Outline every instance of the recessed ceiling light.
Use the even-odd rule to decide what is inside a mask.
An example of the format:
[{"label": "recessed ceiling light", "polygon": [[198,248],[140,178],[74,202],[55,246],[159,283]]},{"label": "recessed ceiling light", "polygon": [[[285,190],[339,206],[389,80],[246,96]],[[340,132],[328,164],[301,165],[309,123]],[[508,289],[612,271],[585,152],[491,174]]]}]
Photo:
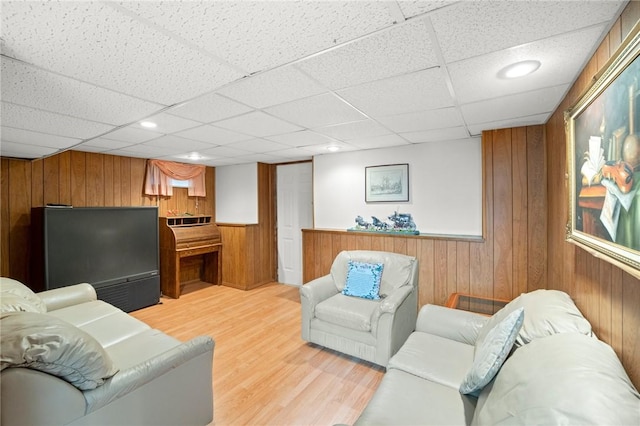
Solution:
[{"label": "recessed ceiling light", "polygon": [[532,73],[538,69],[541,65],[540,61],[534,60],[527,60],[512,64],[506,67],[501,70],[497,74],[499,78],[507,79],[511,79],[521,77]]},{"label": "recessed ceiling light", "polygon": [[339,146],[331,145],[333,146],[328,146],[326,149],[331,152],[335,152],[341,149],[340,148]]},{"label": "recessed ceiling light", "polygon": [[186,158],[190,159],[191,160],[199,160],[203,158],[203,156],[196,152],[191,152],[193,153],[188,154]]},{"label": "recessed ceiling light", "polygon": [[156,128],[157,126],[157,124],[153,122],[149,121],[144,121],[140,122],[140,124],[142,127],[149,128]]}]

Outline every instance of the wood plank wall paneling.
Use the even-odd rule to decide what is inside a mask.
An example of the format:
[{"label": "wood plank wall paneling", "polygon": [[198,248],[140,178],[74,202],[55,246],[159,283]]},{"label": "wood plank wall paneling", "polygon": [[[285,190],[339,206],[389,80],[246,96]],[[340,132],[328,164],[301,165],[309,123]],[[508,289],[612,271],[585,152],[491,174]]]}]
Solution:
[{"label": "wood plank wall paneling", "polygon": [[419,306],[429,303],[443,305],[451,292],[463,292],[500,298],[512,298],[525,291],[537,288],[546,288],[546,232],[547,220],[545,135],[543,125],[483,132],[483,162],[486,236],[484,241],[464,240],[444,237],[396,236],[354,233],[336,230],[303,230],[303,277],[305,282],[328,273],[334,258],[340,250],[384,250],[417,256],[420,262]]},{"label": "wood plank wall paneling", "polygon": [[68,151],[57,155],[32,161],[5,158],[1,158],[1,185],[0,189],[2,208],[0,218],[0,272],[2,276],[8,276],[29,284],[31,208],[53,203],[71,204],[78,207],[95,206],[157,206],[162,217],[169,209],[195,214],[215,214],[215,170],[209,166],[206,170],[207,197],[188,197],[186,188],[174,188],[174,197],[156,197],[143,195],[143,185],[146,163],[144,159],[123,157],[75,151]]},{"label": "wood plank wall paneling", "polygon": [[[356,235],[342,231],[304,230],[304,282],[327,273],[336,253],[344,249],[381,249],[414,254],[420,261],[419,304],[444,304],[443,295],[455,289],[485,296],[513,297],[524,291],[546,288],[563,290],[571,295],[580,309],[592,324],[597,335],[613,347],[636,386],[640,386],[640,300],[640,280],[566,242],[565,229],[568,211],[566,183],[566,149],[563,112],[577,100],[640,19],[640,2],[630,2],[561,104],[545,125],[483,132],[484,224],[486,240],[482,242],[457,242],[455,249],[449,242],[421,237],[389,237]],[[415,251],[401,249],[411,238],[415,239]],[[388,244],[388,238],[405,240],[397,244]]]},{"label": "wood plank wall paneling", "polygon": [[616,267],[592,256],[585,251],[565,241],[565,229],[568,212],[566,173],[566,144],[563,114],[592,83],[594,77],[603,67],[640,19],[640,2],[630,2],[603,41],[561,104],[545,125],[547,151],[546,155],[548,166],[548,251],[548,287],[565,291],[573,297],[578,307],[591,322],[597,335],[612,346],[622,361],[625,368],[636,387],[640,387],[640,301],[640,281]]},{"label": "wood plank wall paneling", "polygon": [[276,221],[276,194],[275,190],[276,174],[276,165],[258,163],[258,223],[246,225],[242,224],[218,224],[221,234],[223,246],[223,285],[229,286],[245,290],[249,290],[276,280],[277,274]]}]

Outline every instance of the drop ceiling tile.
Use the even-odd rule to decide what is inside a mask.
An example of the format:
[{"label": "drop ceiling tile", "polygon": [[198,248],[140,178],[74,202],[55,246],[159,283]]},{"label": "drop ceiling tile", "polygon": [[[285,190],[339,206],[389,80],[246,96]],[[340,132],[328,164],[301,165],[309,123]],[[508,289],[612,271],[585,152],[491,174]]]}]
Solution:
[{"label": "drop ceiling tile", "polygon": [[400,136],[395,134],[373,137],[352,140],[348,143],[356,148],[363,149],[368,149],[388,147],[402,145],[406,145],[410,143]]},{"label": "drop ceiling tile", "polygon": [[327,91],[327,90],[292,66],[288,66],[269,71],[242,79],[219,90],[218,92],[226,96],[257,108],[263,108],[322,93]]},{"label": "drop ceiling tile", "polygon": [[515,46],[593,25],[601,24],[614,18],[624,2],[618,1],[551,1],[542,3],[519,1],[465,1],[433,12],[431,19],[446,61],[451,62]]},{"label": "drop ceiling tile", "polygon": [[268,69],[320,51],[390,25],[393,21],[385,2],[239,2],[220,2],[193,1],[189,2],[123,2],[122,5],[148,20],[188,40],[209,52],[251,73]]},{"label": "drop ceiling tile", "polygon": [[166,135],[159,138],[143,143],[142,146],[167,148],[182,151],[196,151],[211,148],[211,144],[190,139],[183,138],[173,135]]},{"label": "drop ceiling tile", "polygon": [[187,138],[218,145],[223,145],[234,142],[251,139],[252,136],[210,125],[204,125],[176,133],[175,135]]},{"label": "drop ceiling tile", "polygon": [[157,158],[162,156],[173,155],[183,152],[184,150],[165,147],[150,146],[145,144],[138,144],[116,150],[109,151],[110,154],[117,153],[116,155],[132,156],[136,157]]},{"label": "drop ceiling tile", "polygon": [[338,94],[364,113],[376,118],[389,115],[442,108],[453,105],[453,100],[439,67],[361,85],[339,91]]},{"label": "drop ceiling tile", "polygon": [[92,139],[81,144],[80,147],[88,147],[107,150],[119,149],[127,147],[133,145],[133,143],[109,139],[106,137],[102,137],[98,138]]},{"label": "drop ceiling tile", "polygon": [[0,156],[4,157],[25,158],[36,158],[52,154],[58,151],[54,148],[41,146],[29,145],[11,142],[5,142],[4,139],[0,145]]},{"label": "drop ceiling tile", "polygon": [[233,158],[238,163],[251,163],[255,162],[270,163],[275,163],[283,161],[281,158],[268,154],[256,153],[252,153],[250,154],[243,155]]},{"label": "drop ceiling tile", "polygon": [[311,159],[313,152],[307,149],[303,148],[288,148],[283,150],[274,151],[270,153],[271,155],[278,156],[286,158],[290,161],[297,160],[302,160]]},{"label": "drop ceiling tile", "polygon": [[[529,91],[562,84],[571,83],[584,65],[585,58],[589,57],[593,48],[605,30],[605,26],[600,25],[584,30],[552,37],[512,48],[453,63],[447,66],[457,98],[460,103],[468,103],[479,100],[493,98],[515,93]],[[538,60],[541,64],[540,68],[532,74],[514,79],[504,79],[497,76],[499,71],[511,64],[525,60]]]},{"label": "drop ceiling tile", "polygon": [[516,127],[525,126],[538,125],[546,123],[552,113],[543,113],[524,117],[520,117],[513,119],[490,122],[485,123],[473,124],[468,126],[469,131],[472,136],[480,136],[483,130],[487,130]]},{"label": "drop ceiling tile", "polygon": [[224,157],[233,158],[242,155],[246,155],[250,153],[245,150],[237,149],[233,147],[233,144],[227,145],[215,147],[210,149],[204,150],[201,153],[206,156],[220,157]]},{"label": "drop ceiling tile", "polygon": [[561,85],[536,91],[506,96],[499,98],[462,105],[461,110],[466,123],[473,124],[492,122],[547,113],[554,111],[568,90],[569,85]]},{"label": "drop ceiling tile", "polygon": [[263,153],[285,149],[290,147],[283,144],[264,139],[255,138],[255,139],[248,140],[234,143],[232,147],[239,149],[257,153]]},{"label": "drop ceiling tile", "polygon": [[163,134],[149,130],[132,126],[125,126],[112,131],[104,135],[105,138],[129,143],[129,145],[143,142],[160,137]]},{"label": "drop ceiling tile", "polygon": [[255,111],[250,113],[224,120],[216,122],[215,125],[224,128],[238,132],[249,134],[256,137],[262,137],[293,132],[301,129],[300,127],[284,121],[260,111]]},{"label": "drop ceiling tile", "polygon": [[409,1],[399,0],[397,2],[402,12],[407,19],[422,14],[456,3],[456,1],[450,0],[438,0],[434,1],[418,0]]},{"label": "drop ceiling tile", "polygon": [[312,130],[337,139],[346,141],[365,137],[378,136],[392,133],[391,131],[373,120],[368,119],[368,120],[357,121],[353,122],[316,128]]},{"label": "drop ceiling tile", "polygon": [[218,157],[218,158],[209,159],[205,159],[199,163],[207,166],[214,167],[218,167],[232,165],[238,164],[232,160],[234,159],[222,157]]},{"label": "drop ceiling tile", "polygon": [[300,62],[297,66],[329,88],[336,90],[363,83],[408,73],[432,67],[438,65],[438,60],[431,44],[424,22],[420,20],[415,20],[378,33]]},{"label": "drop ceiling tile", "polygon": [[467,138],[470,136],[465,126],[460,126],[458,127],[446,128],[414,132],[402,133],[401,136],[413,143],[417,143],[434,142],[452,140]]},{"label": "drop ceiling tile", "polygon": [[3,126],[2,125],[1,132],[2,141],[28,145],[37,145],[45,147],[50,147],[60,149],[68,148],[81,142],[81,139],[78,139],[35,132]]},{"label": "drop ceiling tile", "polygon": [[[140,121],[150,121],[156,123],[158,127],[152,128],[153,131],[158,133],[169,134],[196,127],[201,125],[202,123],[196,121],[190,120],[163,112],[146,118]],[[140,126],[140,122],[133,125],[133,126],[139,129],[146,129]]]},{"label": "drop ceiling tile", "polygon": [[252,108],[221,96],[217,94],[209,94],[179,105],[166,111],[167,113],[188,119],[198,121],[203,123],[207,123],[223,119],[251,111]]},{"label": "drop ceiling tile", "polygon": [[111,150],[113,151],[108,151],[108,155],[112,155],[128,157],[141,158],[147,159],[152,158],[160,158],[163,156],[161,155],[153,156],[146,152],[142,152],[126,150]]},{"label": "drop ceiling tile", "polygon": [[161,108],[159,104],[147,102],[73,79],[49,72],[3,57],[1,63],[1,83],[2,97],[4,101],[43,110],[114,125],[120,125],[151,114]]},{"label": "drop ceiling tile", "polygon": [[328,144],[336,141],[334,139],[324,135],[307,130],[273,136],[269,137],[268,139],[293,147],[300,147],[312,145]]},{"label": "drop ceiling tile", "polygon": [[277,117],[279,117],[301,126],[309,128],[360,120],[368,118],[332,93],[328,93],[294,101],[284,104],[268,108],[265,111]]},{"label": "drop ceiling tile", "polygon": [[115,2],[3,2],[2,26],[3,30],[3,53],[28,63],[102,87],[128,94],[149,101],[170,105],[191,98],[241,77],[245,74],[224,65],[209,55],[122,11]]},{"label": "drop ceiling tile", "polygon": [[107,132],[113,128],[113,126],[68,116],[40,110],[9,103],[3,101],[1,109],[2,123],[4,126],[21,129],[27,129],[34,132],[47,133],[55,135],[81,139],[89,138]]},{"label": "drop ceiling tile", "polygon": [[456,108],[451,107],[427,111],[422,111],[390,116],[380,117],[376,120],[395,132],[411,132],[457,126],[463,124],[462,118],[459,112]]}]

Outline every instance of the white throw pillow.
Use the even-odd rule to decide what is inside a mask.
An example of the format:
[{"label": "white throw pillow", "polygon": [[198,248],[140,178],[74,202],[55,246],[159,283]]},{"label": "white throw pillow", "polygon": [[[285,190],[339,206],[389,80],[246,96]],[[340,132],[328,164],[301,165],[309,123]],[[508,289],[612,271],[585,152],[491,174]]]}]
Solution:
[{"label": "white throw pillow", "polygon": [[509,354],[524,320],[524,308],[518,308],[490,330],[486,336],[480,347],[476,347],[474,359],[472,367],[466,375],[460,387],[460,392],[464,394],[470,394],[477,396],[484,387],[494,378]]},{"label": "white throw pillow", "polygon": [[6,298],[11,302],[7,304],[6,311],[4,300],[6,296],[12,296],[24,299],[26,303],[22,304],[23,309],[20,310],[43,313],[47,312],[46,304],[28,287],[16,280],[5,277],[0,277],[0,299],[2,299],[2,312],[9,312],[16,311],[17,304],[14,303],[15,299],[10,297]]},{"label": "white throw pillow", "polygon": [[592,336],[592,328],[590,324],[578,309],[568,294],[560,291],[542,289],[522,294],[510,302],[490,318],[480,331],[476,343],[476,348],[480,346],[490,330],[512,312],[519,308],[524,308],[525,318],[521,329],[516,339],[515,346],[522,346],[535,339],[559,333],[574,332]]},{"label": "white throw pillow", "polygon": [[114,375],[117,371],[114,367],[111,359],[99,343],[92,336],[75,326],[51,315],[31,312],[13,312],[0,315],[0,327],[2,331],[2,338],[0,344],[0,370],[9,367],[24,367],[39,370],[60,377],[81,390],[93,389],[103,384],[105,379]]}]

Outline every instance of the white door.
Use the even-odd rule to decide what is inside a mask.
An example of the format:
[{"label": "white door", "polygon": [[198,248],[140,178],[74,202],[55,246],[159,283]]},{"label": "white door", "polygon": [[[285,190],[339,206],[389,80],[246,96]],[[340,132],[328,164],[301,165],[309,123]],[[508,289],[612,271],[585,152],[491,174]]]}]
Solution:
[{"label": "white door", "polygon": [[277,166],[277,239],[278,261],[278,282],[295,285],[302,285],[302,228],[312,228],[312,163],[298,163],[294,164]]}]

